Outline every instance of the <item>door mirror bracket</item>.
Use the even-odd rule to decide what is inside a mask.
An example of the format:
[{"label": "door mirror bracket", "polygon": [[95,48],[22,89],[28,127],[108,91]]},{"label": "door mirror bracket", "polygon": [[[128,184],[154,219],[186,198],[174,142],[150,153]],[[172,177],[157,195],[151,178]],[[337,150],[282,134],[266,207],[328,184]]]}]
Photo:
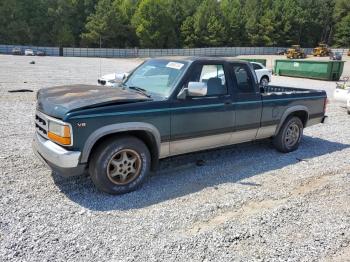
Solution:
[{"label": "door mirror bracket", "polygon": [[184,87],[183,87],[177,96],[177,99],[185,100],[188,94],[188,88]]}]

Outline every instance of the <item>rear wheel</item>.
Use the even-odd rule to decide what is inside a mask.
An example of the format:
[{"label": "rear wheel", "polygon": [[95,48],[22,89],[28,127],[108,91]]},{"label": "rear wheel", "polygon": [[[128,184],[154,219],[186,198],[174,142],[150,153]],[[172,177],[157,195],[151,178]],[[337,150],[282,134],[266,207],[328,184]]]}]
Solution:
[{"label": "rear wheel", "polygon": [[287,119],[282,126],[278,133],[273,139],[273,143],[277,150],[281,152],[286,153],[294,151],[298,148],[302,137],[303,131],[303,124],[299,117],[291,117],[287,118]]},{"label": "rear wheel", "polygon": [[90,171],[91,178],[97,188],[107,193],[114,194],[121,194],[133,191],[140,187],[149,173],[150,167],[150,153],[146,145],[140,140],[134,137],[128,136],[115,139],[109,139],[100,144],[93,153],[90,162],[89,173]]}]

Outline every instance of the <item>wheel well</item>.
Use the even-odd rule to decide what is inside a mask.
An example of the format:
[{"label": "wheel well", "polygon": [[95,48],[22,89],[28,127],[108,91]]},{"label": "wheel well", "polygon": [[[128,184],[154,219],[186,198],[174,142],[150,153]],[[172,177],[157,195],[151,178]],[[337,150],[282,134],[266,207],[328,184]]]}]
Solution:
[{"label": "wheel well", "polygon": [[94,151],[100,144],[109,139],[113,139],[118,138],[122,136],[132,136],[137,138],[144,142],[148,149],[149,149],[151,157],[151,170],[155,170],[157,168],[159,159],[159,153],[158,146],[156,140],[153,135],[149,132],[141,130],[134,130],[136,131],[131,131],[119,132],[106,135],[98,139],[95,143],[91,149],[88,160],[88,164],[90,161],[90,159]]},{"label": "wheel well", "polygon": [[264,78],[265,78],[269,81],[270,81],[269,77],[267,75],[263,75],[260,80],[260,81]]},{"label": "wheel well", "polygon": [[294,116],[299,117],[302,122],[304,127],[306,126],[308,119],[308,113],[306,111],[300,110],[301,111],[296,111],[291,113],[288,117]]}]

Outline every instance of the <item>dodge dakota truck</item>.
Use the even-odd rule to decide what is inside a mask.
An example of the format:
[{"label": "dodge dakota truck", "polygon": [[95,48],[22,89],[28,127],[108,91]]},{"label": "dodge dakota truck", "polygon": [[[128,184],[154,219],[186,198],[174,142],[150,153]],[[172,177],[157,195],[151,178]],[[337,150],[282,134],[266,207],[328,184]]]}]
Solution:
[{"label": "dodge dakota truck", "polygon": [[112,194],[120,194],[133,191],[141,185],[151,170],[155,170],[160,159],[182,154],[261,139],[271,138],[276,149],[286,154],[297,149],[301,141],[304,127],[324,123],[327,98],[325,91],[274,86],[260,86],[253,67],[249,62],[230,60],[218,58],[191,58],[181,60],[155,59],[147,60],[131,72],[122,82],[118,88],[113,88],[90,85],[76,85],[45,88],[38,91],[35,119],[36,130],[33,141],[33,149],[37,156],[55,172],[68,176],[89,173],[93,182],[100,190]]}]

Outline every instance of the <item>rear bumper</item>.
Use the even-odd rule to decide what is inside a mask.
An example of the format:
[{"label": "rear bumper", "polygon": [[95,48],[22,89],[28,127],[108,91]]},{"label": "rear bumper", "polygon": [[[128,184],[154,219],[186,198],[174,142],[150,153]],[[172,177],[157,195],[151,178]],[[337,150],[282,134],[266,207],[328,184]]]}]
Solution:
[{"label": "rear bumper", "polygon": [[309,119],[307,123],[307,127],[322,123],[323,124],[328,122],[328,116],[321,116],[323,117],[318,117]]},{"label": "rear bumper", "polygon": [[321,121],[322,124],[324,124],[328,123],[328,116],[323,116],[322,120]]},{"label": "rear bumper", "polygon": [[48,167],[54,171],[64,176],[72,176],[79,175],[85,172],[86,166],[79,163],[81,152],[77,151],[69,151],[51,141],[46,139],[35,133],[34,138],[32,143],[32,147],[34,152],[41,161]]}]

